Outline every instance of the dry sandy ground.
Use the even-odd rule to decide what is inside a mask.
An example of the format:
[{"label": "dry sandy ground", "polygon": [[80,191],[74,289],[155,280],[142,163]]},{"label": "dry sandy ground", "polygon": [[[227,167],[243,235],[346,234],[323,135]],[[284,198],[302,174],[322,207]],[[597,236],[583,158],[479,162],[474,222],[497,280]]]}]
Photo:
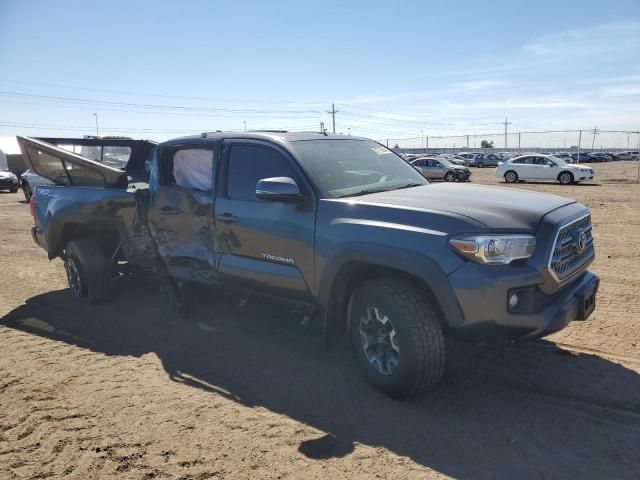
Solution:
[{"label": "dry sandy ground", "polygon": [[[240,310],[233,299],[192,292],[198,308],[191,321],[172,313],[157,287],[150,281],[124,281],[115,302],[97,306],[78,305],[67,294],[61,261],[48,262],[45,255],[29,238],[31,219],[20,193],[0,195],[0,478],[73,478],[196,479],[219,478],[640,478],[640,186],[624,180],[635,174],[635,163],[595,164],[600,186],[525,185],[517,187],[556,193],[578,199],[592,209],[598,258],[593,267],[602,279],[598,308],[588,322],[575,323],[546,341],[495,348],[472,348],[438,388],[422,401],[394,402],[369,388],[354,367],[347,347],[322,350],[316,328],[300,326],[298,313],[256,302]],[[473,181],[498,185],[489,169],[473,171]]]}]

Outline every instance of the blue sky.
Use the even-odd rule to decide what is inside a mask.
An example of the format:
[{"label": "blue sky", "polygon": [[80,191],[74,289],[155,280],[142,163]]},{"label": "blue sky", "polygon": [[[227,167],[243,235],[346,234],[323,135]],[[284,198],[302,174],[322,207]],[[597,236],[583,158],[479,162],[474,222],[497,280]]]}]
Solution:
[{"label": "blue sky", "polygon": [[446,135],[501,131],[499,123],[508,115],[513,131],[590,128],[640,130],[640,1],[463,1],[331,2],[275,1],[266,2],[166,1],[34,1],[0,0],[0,137],[19,134],[42,135],[78,135],[95,133],[93,112],[97,113],[102,133],[162,139],[208,130],[254,128],[316,128],[322,120],[330,128],[330,117],[325,111],[336,102],[338,130],[380,139],[430,135]]}]

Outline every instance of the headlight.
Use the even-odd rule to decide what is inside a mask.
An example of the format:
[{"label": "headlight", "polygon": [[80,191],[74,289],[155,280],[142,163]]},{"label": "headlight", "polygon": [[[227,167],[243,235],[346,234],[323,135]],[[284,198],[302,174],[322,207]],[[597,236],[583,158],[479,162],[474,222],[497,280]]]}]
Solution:
[{"label": "headlight", "polygon": [[483,264],[508,264],[515,260],[529,258],[533,253],[535,246],[535,237],[528,235],[480,235],[476,236],[452,237],[449,242],[456,252],[470,259]]}]

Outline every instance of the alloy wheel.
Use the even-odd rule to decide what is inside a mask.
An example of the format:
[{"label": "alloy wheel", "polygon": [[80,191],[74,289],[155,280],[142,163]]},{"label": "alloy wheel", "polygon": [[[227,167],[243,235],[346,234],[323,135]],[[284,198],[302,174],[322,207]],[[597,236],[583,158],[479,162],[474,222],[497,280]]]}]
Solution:
[{"label": "alloy wheel", "polygon": [[83,285],[80,273],[77,265],[74,259],[71,257],[66,259],[65,266],[69,287],[73,296],[79,299],[82,298]]},{"label": "alloy wheel", "polygon": [[367,308],[364,315],[359,319],[359,329],[362,348],[365,355],[372,367],[379,373],[385,375],[391,375],[396,367],[399,365],[400,349],[397,340],[397,334],[395,329],[388,316],[381,312],[379,308],[371,306]]}]

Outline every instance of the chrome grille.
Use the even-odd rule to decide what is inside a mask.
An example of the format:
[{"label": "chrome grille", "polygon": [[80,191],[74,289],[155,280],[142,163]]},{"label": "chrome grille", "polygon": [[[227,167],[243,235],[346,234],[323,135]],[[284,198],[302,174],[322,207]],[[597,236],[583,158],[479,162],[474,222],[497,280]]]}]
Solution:
[{"label": "chrome grille", "polygon": [[[595,255],[592,232],[591,217],[587,215],[561,227],[557,235],[549,263],[549,268],[552,275],[559,281],[564,281],[582,269]],[[580,251],[580,233],[584,232],[583,239],[584,249]]]}]

